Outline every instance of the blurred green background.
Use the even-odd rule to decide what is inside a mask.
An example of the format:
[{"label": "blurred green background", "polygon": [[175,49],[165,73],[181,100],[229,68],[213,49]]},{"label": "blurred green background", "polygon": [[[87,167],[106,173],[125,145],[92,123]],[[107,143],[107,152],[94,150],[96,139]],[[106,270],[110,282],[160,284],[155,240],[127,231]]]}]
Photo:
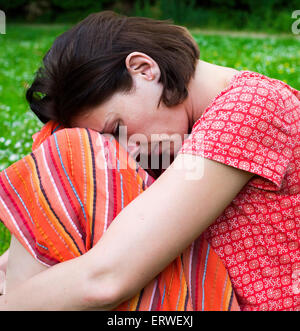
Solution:
[{"label": "blurred green background", "polygon": [[207,28],[228,29],[244,29],[258,31],[289,32],[291,23],[291,13],[295,10],[300,8],[300,4],[299,0],[196,0],[30,0],[0,0],[0,8],[6,12],[10,20],[21,21],[50,23],[59,22],[76,22],[92,12],[109,9],[128,15],[148,16],[159,19],[165,19],[172,18],[176,23],[185,25],[190,27],[194,26]]},{"label": "blurred green background", "polygon": [[[25,99],[25,93],[41,63],[42,57],[51,46],[55,38],[90,13],[104,9],[109,9],[129,15],[147,16],[162,19],[172,19],[175,23],[187,26],[199,45],[202,59],[207,61],[241,70],[252,70],[282,80],[300,90],[300,41],[299,36],[292,34],[291,27],[294,21],[291,16],[294,10],[300,9],[300,0],[283,1],[279,0],[243,0],[239,1],[229,0],[192,1],[184,0],[137,1],[129,0],[122,1],[96,0],[43,0],[37,1],[15,0],[6,1],[0,0],[0,9],[5,11],[7,21],[6,34],[0,36],[0,171],[31,152],[32,134],[41,128],[41,124],[30,111]],[[0,223],[0,254],[8,247],[10,234]]]}]

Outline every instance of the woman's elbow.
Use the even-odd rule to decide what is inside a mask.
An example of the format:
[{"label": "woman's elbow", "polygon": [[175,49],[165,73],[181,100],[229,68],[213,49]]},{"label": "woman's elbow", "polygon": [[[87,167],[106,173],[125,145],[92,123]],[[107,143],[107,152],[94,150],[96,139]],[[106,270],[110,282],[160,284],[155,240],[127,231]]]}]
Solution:
[{"label": "woman's elbow", "polygon": [[85,287],[84,296],[85,306],[89,307],[88,310],[103,310],[107,311],[112,310],[126,300],[121,280],[110,273],[97,273],[89,276],[88,282],[88,286]]}]

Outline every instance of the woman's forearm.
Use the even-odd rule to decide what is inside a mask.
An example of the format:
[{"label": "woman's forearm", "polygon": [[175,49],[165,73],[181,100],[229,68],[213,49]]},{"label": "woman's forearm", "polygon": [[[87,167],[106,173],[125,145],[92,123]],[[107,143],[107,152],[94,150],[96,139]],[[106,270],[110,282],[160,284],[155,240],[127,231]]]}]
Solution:
[{"label": "woman's forearm", "polygon": [[90,310],[94,309],[103,310],[110,310],[114,308],[119,304],[113,299],[116,298],[114,288],[110,281],[109,275],[103,273],[103,277],[97,278],[97,285],[93,280],[92,274],[88,271],[93,269],[88,266],[88,259],[81,257],[61,264],[59,264],[44,271],[26,281],[12,291],[0,297],[0,310]]}]

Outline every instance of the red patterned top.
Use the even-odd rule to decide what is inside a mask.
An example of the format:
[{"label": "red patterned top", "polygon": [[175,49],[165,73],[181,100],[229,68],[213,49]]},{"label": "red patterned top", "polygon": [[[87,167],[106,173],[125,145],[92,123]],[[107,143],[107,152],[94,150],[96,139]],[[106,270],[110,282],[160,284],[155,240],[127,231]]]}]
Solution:
[{"label": "red patterned top", "polygon": [[300,170],[300,92],[278,80],[271,79],[261,74],[243,70],[235,76],[228,87],[218,95],[195,124],[191,134],[184,143],[179,153],[199,155],[255,174],[226,209],[206,231],[205,235],[211,245],[223,261],[230,274],[231,279],[243,310],[300,310]]}]

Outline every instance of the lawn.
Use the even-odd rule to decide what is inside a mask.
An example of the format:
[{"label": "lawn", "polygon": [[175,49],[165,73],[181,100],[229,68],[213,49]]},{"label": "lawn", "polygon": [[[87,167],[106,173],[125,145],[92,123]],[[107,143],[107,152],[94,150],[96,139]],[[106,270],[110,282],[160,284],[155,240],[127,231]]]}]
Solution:
[{"label": "lawn", "polygon": [[[6,35],[0,35],[0,157],[0,171],[27,154],[31,152],[32,134],[41,128],[41,124],[30,111],[25,99],[25,92],[41,62],[42,57],[50,47],[56,37],[69,27],[56,25],[25,26],[21,25],[8,25]],[[300,90],[300,40],[293,36],[262,36],[258,35],[242,36],[226,34],[207,34],[193,29],[192,33],[201,48],[201,59],[225,66],[233,67],[239,70],[252,70],[284,81]],[[8,247],[10,235],[6,229],[0,223],[0,254]]]}]

